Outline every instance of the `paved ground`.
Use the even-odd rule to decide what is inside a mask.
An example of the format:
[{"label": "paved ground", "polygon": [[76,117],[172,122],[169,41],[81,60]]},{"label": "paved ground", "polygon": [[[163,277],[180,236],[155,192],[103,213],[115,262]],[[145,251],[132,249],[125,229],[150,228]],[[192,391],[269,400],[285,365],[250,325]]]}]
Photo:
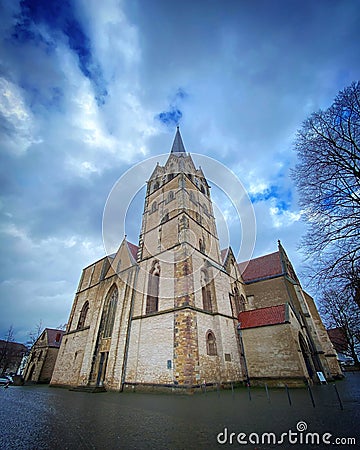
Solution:
[{"label": "paved ground", "polygon": [[[252,389],[250,401],[246,388],[233,391],[209,392],[192,396],[182,395],[127,393],[108,393],[90,394],[40,386],[0,388],[0,449],[141,449],[145,448],[168,449],[197,449],[230,448],[255,449],[278,448],[300,449],[337,448],[360,448],[360,373],[347,375],[347,379],[336,384],[343,405],[341,409],[333,384],[313,387],[314,407],[307,389],[290,389],[291,406],[285,389],[271,389],[268,398],[264,389]],[[310,437],[306,433],[318,433],[321,441],[324,433],[331,433],[324,438],[332,444],[315,445],[317,436]],[[356,439],[357,444],[334,445],[337,437]],[[274,432],[274,437],[262,436],[262,432]],[[306,440],[316,439],[314,445],[305,445]],[[271,443],[273,438],[282,441],[282,445]],[[241,433],[239,440],[248,444],[238,444],[237,437]],[[233,431],[233,444],[230,443],[230,435]],[[289,430],[293,433],[289,441]]]}]

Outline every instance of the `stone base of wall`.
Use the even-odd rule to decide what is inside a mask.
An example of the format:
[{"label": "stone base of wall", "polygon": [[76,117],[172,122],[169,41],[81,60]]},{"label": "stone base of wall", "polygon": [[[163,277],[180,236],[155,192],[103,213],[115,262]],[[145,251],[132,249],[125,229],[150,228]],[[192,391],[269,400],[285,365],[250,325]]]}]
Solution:
[{"label": "stone base of wall", "polygon": [[286,386],[291,387],[307,387],[307,380],[303,377],[288,377],[280,378],[254,377],[250,377],[250,386],[259,387],[265,387],[266,384],[269,387],[282,387],[282,388]]},{"label": "stone base of wall", "polygon": [[188,385],[184,384],[180,385],[172,384],[164,384],[142,383],[125,383],[123,388],[124,392],[145,392],[152,393],[159,392],[179,394],[186,394],[203,393],[207,391],[211,391],[223,389],[228,389],[237,388],[245,384],[241,381],[237,380],[237,381],[230,382],[232,381],[219,383],[196,384]]}]

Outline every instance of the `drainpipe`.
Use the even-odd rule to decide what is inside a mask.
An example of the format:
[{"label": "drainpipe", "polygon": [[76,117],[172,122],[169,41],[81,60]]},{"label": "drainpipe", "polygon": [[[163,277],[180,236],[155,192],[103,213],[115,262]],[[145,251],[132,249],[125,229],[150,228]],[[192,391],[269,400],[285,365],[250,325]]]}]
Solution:
[{"label": "drainpipe", "polygon": [[237,331],[238,333],[240,346],[241,354],[242,357],[244,362],[244,367],[245,371],[246,381],[247,386],[250,386],[250,380],[248,372],[247,364],[246,360],[245,351],[244,347],[243,342],[241,327],[241,323],[239,321],[239,324],[237,326]]},{"label": "drainpipe", "polygon": [[131,298],[130,310],[129,315],[128,325],[127,329],[125,345],[124,359],[122,372],[121,383],[121,387],[120,391],[123,392],[126,375],[126,371],[128,358],[130,335],[132,319],[134,306],[134,302],[136,289],[136,285],[138,276],[139,268],[141,268],[137,265],[136,267],[133,286]]}]

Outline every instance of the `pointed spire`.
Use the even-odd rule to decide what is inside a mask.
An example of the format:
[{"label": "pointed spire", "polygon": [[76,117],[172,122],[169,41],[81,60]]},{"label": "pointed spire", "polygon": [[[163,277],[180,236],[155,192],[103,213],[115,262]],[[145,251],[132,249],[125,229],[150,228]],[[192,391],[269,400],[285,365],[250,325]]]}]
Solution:
[{"label": "pointed spire", "polygon": [[179,127],[178,125],[176,133],[171,150],[171,153],[185,153],[186,155],[186,151],[180,134]]}]

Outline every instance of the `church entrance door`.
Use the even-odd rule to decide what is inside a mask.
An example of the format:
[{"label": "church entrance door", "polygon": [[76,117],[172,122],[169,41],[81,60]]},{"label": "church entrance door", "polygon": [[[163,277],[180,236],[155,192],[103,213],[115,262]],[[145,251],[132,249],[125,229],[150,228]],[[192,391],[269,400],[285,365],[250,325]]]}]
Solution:
[{"label": "church entrance door", "polygon": [[97,379],[97,386],[102,386],[105,378],[107,362],[108,360],[108,352],[101,352],[100,354],[100,358],[98,374]]}]

